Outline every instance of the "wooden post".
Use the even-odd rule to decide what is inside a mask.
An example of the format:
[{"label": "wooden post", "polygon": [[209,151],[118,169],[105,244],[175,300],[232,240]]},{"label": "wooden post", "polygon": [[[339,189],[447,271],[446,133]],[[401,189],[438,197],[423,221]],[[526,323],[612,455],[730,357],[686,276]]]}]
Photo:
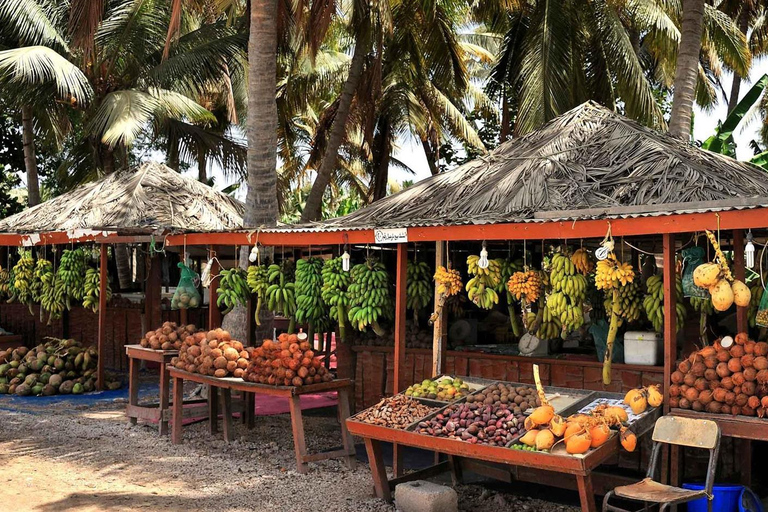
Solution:
[{"label": "wooden post", "polygon": [[[664,326],[663,334],[664,340],[663,362],[664,368],[664,377],[663,387],[665,400],[664,407],[664,413],[669,413],[669,389],[671,381],[671,374],[674,370],[677,350],[676,343],[676,295],[675,250],[675,234],[663,234],[663,252]],[[668,448],[663,451],[662,460],[662,482],[666,482],[669,477],[668,471],[669,453]],[[677,460],[672,460],[672,465],[676,464]]]},{"label": "wooden post", "polygon": [[[733,230],[733,237],[734,265],[734,277],[742,282],[746,281],[745,280],[744,234],[743,230]],[[737,307],[737,333],[747,332],[748,328],[748,321],[747,317],[748,307]]]},{"label": "wooden post", "polygon": [[[443,373],[445,353],[445,332],[447,326],[444,317],[444,313],[442,309],[436,319],[433,326],[432,376],[435,377]],[[439,266],[444,266],[446,258],[446,244],[440,241],[436,243],[436,247],[435,270]],[[435,288],[434,301],[436,308],[439,298],[436,284]]]},{"label": "wooden post", "polygon": [[396,286],[395,335],[394,360],[394,394],[399,393],[401,388],[400,380],[402,377],[401,372],[404,361],[405,353],[406,321],[406,293],[407,243],[402,243],[397,245]]},{"label": "wooden post", "polygon": [[105,244],[101,244],[100,251],[100,264],[99,271],[100,279],[98,325],[98,335],[97,348],[98,352],[97,369],[97,377],[96,388],[100,391],[104,389],[104,364],[106,357],[105,349],[106,339],[106,331],[105,326],[106,320],[108,273],[107,275],[108,255],[108,246]]},{"label": "wooden post", "polygon": [[[221,314],[216,303],[217,299],[218,277],[212,280],[209,290],[209,306],[208,329],[211,330],[215,329],[221,326]],[[212,260],[210,271],[211,276],[218,276],[220,269],[218,260]],[[216,246],[212,245],[208,247],[208,256],[210,260],[216,256]]]}]

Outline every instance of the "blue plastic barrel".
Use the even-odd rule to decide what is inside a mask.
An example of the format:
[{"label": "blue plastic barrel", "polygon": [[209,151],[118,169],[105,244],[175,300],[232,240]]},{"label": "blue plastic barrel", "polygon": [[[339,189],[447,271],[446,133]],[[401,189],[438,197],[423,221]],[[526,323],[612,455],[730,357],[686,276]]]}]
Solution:
[{"label": "blue plastic barrel", "polygon": [[[713,497],[712,512],[739,512],[739,500],[744,487],[740,485],[716,485],[713,486]],[[707,512],[707,498],[703,498],[688,502],[687,507],[688,512]],[[684,483],[682,488],[692,490],[703,490],[705,485]]]}]

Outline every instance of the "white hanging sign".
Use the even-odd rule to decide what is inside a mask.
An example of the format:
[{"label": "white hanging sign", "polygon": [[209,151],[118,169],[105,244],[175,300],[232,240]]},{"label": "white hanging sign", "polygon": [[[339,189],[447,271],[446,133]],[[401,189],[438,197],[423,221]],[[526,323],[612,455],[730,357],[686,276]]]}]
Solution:
[{"label": "white hanging sign", "polygon": [[389,228],[385,229],[374,229],[374,235],[375,243],[380,244],[387,244],[404,243],[408,242],[408,237],[407,228]]}]

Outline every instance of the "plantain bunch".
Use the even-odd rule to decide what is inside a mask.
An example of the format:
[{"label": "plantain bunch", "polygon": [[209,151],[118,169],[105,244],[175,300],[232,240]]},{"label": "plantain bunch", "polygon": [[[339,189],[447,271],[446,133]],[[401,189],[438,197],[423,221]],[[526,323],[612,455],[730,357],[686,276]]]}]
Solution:
[{"label": "plantain bunch", "polygon": [[[655,330],[659,333],[663,332],[664,324],[664,295],[663,276],[660,274],[656,274],[649,277],[646,281],[646,294],[643,300],[643,306],[647,318],[653,325]],[[686,309],[683,300],[683,291],[681,278],[677,275],[676,280],[676,315],[677,321],[676,325],[677,331],[680,331],[687,315]],[[703,300],[699,306],[706,308]],[[711,302],[708,297],[706,300],[711,307]]]},{"label": "plantain bunch", "polygon": [[263,265],[250,265],[247,271],[247,283],[250,288],[252,293],[256,295],[257,301],[255,309],[254,317],[256,325],[260,326],[261,324],[259,315],[261,308],[267,297],[267,290],[269,286],[269,274],[267,265],[261,264]]},{"label": "plantain bunch", "polygon": [[13,269],[12,290],[12,295],[8,302],[16,301],[30,305],[31,309],[35,264],[31,250],[19,249],[19,259]]},{"label": "plantain bunch", "polygon": [[[83,304],[84,308],[89,309],[95,313],[99,312],[100,284],[101,286],[100,274],[99,270],[91,267],[87,269],[85,277]],[[106,287],[107,301],[111,300],[112,292],[108,281],[107,283]]]},{"label": "plantain bunch", "polygon": [[300,323],[308,323],[313,329],[315,323],[326,315],[326,305],[322,297],[322,290],[323,280],[322,276],[323,262],[322,258],[312,257],[308,259],[300,259],[296,262],[295,281],[296,303],[296,308],[295,319]]},{"label": "plantain bunch", "polygon": [[64,289],[66,305],[67,309],[71,309],[73,299],[78,302],[83,300],[86,267],[85,254],[82,248],[71,250],[63,250],[59,267],[57,270],[57,277]]},{"label": "plantain bunch", "polygon": [[426,307],[431,300],[433,291],[431,281],[431,271],[427,262],[409,262],[407,267],[406,292],[406,307],[413,310],[415,314],[420,310]]},{"label": "plantain bunch", "polygon": [[292,334],[295,321],[294,315],[296,310],[295,293],[295,285],[293,281],[294,269],[293,263],[288,260],[283,260],[280,265],[276,264],[269,265],[268,270],[268,278],[269,286],[266,291],[267,307],[274,312],[280,312],[290,320],[289,330]]},{"label": "plantain bunch", "polygon": [[220,279],[217,291],[217,305],[220,309],[223,308],[222,313],[224,316],[238,305],[246,306],[251,292],[247,282],[247,271],[239,267],[220,271]]},{"label": "plantain bunch", "polygon": [[346,324],[348,316],[348,308],[350,304],[348,289],[352,281],[351,273],[343,271],[343,262],[342,258],[338,257],[332,259],[326,260],[322,269],[322,287],[321,291],[323,300],[330,309],[330,318],[338,322],[341,338],[345,340],[346,328]]},{"label": "plantain bunch", "polygon": [[31,291],[32,301],[36,303],[40,303],[42,295],[43,289],[42,277],[46,274],[53,272],[53,264],[46,259],[41,258],[36,261],[33,277],[33,280],[31,284]]},{"label": "plantain bunch", "polygon": [[372,259],[354,266],[351,271],[352,282],[348,288],[351,306],[348,313],[348,317],[353,327],[360,331],[364,331],[370,325],[379,337],[386,334],[377,323],[379,318],[387,315],[387,311],[391,306],[389,277],[383,264]]}]

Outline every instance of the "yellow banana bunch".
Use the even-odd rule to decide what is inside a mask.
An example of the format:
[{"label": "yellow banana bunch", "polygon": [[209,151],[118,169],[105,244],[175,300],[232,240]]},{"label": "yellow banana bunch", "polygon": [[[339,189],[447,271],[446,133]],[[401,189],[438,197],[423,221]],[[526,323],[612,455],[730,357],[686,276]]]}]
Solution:
[{"label": "yellow banana bunch", "polygon": [[44,320],[44,312],[48,313],[47,325],[50,325],[52,320],[59,320],[62,316],[66,305],[65,301],[66,297],[64,284],[59,278],[57,273],[51,272],[45,274],[41,277],[42,285],[42,292],[40,304],[40,318],[41,324]]},{"label": "yellow banana bunch", "polygon": [[323,262],[321,258],[314,257],[307,259],[299,259],[296,263],[295,281],[296,301],[296,320],[300,323],[308,323],[314,332],[314,323],[320,320],[326,313],[326,305],[322,297],[322,290],[323,280],[322,276]]},{"label": "yellow banana bunch", "polygon": [[595,265],[588,251],[583,248],[579,248],[571,256],[571,261],[578,272],[585,276],[593,272],[595,268]]},{"label": "yellow banana bunch", "polygon": [[480,256],[476,255],[470,255],[467,259],[468,271],[473,277],[469,279],[466,285],[466,289],[469,299],[477,306],[483,309],[493,309],[494,305],[498,303],[499,299],[498,294],[495,289],[501,282],[501,267],[498,260],[489,260],[489,264],[487,268],[481,268],[478,264]]},{"label": "yellow banana bunch", "polygon": [[463,288],[461,276],[458,270],[452,269],[446,269],[446,267],[438,266],[434,275],[434,279],[437,284],[437,292],[446,296],[452,296],[458,294]]},{"label": "yellow banana bunch", "polygon": [[40,302],[42,295],[43,287],[42,280],[42,276],[50,272],[53,272],[53,266],[51,262],[45,259],[41,258],[36,261],[33,280],[31,284],[31,293],[32,301],[38,303]]},{"label": "yellow banana bunch", "polygon": [[[535,332],[531,331],[531,334],[542,340],[557,338],[561,334],[562,328],[562,324],[558,315],[553,314],[547,305],[539,305],[540,309],[538,313],[527,312],[526,317],[526,323],[529,327],[529,332],[531,328],[535,328]],[[537,319],[539,321],[537,326]]]},{"label": "yellow banana bunch", "polygon": [[377,335],[382,336],[385,332],[378,324],[378,318],[386,314],[386,309],[391,305],[390,294],[390,281],[386,269],[382,263],[370,259],[366,262],[354,266],[351,271],[352,282],[348,289],[351,307],[348,313],[348,317],[353,327],[360,331],[364,331],[367,326],[371,326]]},{"label": "yellow banana bunch", "polygon": [[262,306],[267,297],[266,296],[267,289],[269,288],[269,274],[267,265],[261,264],[263,265],[250,265],[247,272],[247,283],[250,288],[252,293],[256,295],[257,299],[254,316],[255,322],[257,326],[261,325],[259,314]]},{"label": "yellow banana bunch", "polygon": [[600,290],[608,290],[626,285],[634,280],[634,271],[632,265],[618,261],[613,253],[610,253],[605,260],[598,261],[595,279],[596,287]]},{"label": "yellow banana bunch", "polygon": [[217,291],[217,305],[221,310],[222,315],[228,314],[232,309],[238,305],[246,306],[251,293],[247,283],[247,272],[239,267],[220,271],[220,280]]},{"label": "yellow banana bunch", "polygon": [[345,340],[348,309],[350,302],[348,292],[348,288],[352,281],[350,273],[343,271],[343,263],[342,258],[338,257],[325,261],[322,271],[323,284],[322,287],[322,297],[325,302],[330,308],[330,318],[334,321],[338,323],[341,339]]},{"label": "yellow banana bunch", "polygon": [[507,283],[507,287],[510,293],[518,300],[523,299],[530,303],[536,302],[541,294],[543,288],[542,277],[540,271],[531,270],[523,272],[515,272],[510,278]]},{"label": "yellow banana bunch", "polygon": [[5,299],[11,297],[11,283],[10,285],[11,277],[11,273],[6,269],[0,268],[0,298]]},{"label": "yellow banana bunch", "polygon": [[501,278],[501,268],[498,260],[489,260],[488,268],[482,268],[478,265],[480,257],[479,255],[470,255],[467,259],[468,273],[477,276],[488,277],[487,283],[489,283],[496,287]]},{"label": "yellow banana bunch", "polygon": [[19,249],[19,260],[13,268],[12,291],[12,296],[9,302],[16,301],[30,305],[31,309],[32,295],[32,284],[34,280],[34,271],[35,265],[31,251],[23,249]]},{"label": "yellow banana bunch", "polygon": [[[653,325],[656,332],[663,333],[664,321],[664,309],[663,304],[664,300],[663,277],[661,274],[656,274],[646,279],[646,294],[643,300],[643,305],[647,318]],[[687,314],[683,300],[683,294],[682,281],[678,275],[676,281],[676,315],[677,321],[676,325],[677,331],[681,330]],[[704,300],[697,301],[700,308],[706,309],[706,302],[712,308],[711,302],[708,298]]]},{"label": "yellow banana bunch", "polygon": [[[100,275],[99,270],[92,268],[88,268],[86,272],[84,290],[83,307],[87,309],[91,309],[95,314],[99,309],[100,285]],[[107,282],[106,290],[107,294],[107,302],[111,299],[112,292],[109,283]]]}]

